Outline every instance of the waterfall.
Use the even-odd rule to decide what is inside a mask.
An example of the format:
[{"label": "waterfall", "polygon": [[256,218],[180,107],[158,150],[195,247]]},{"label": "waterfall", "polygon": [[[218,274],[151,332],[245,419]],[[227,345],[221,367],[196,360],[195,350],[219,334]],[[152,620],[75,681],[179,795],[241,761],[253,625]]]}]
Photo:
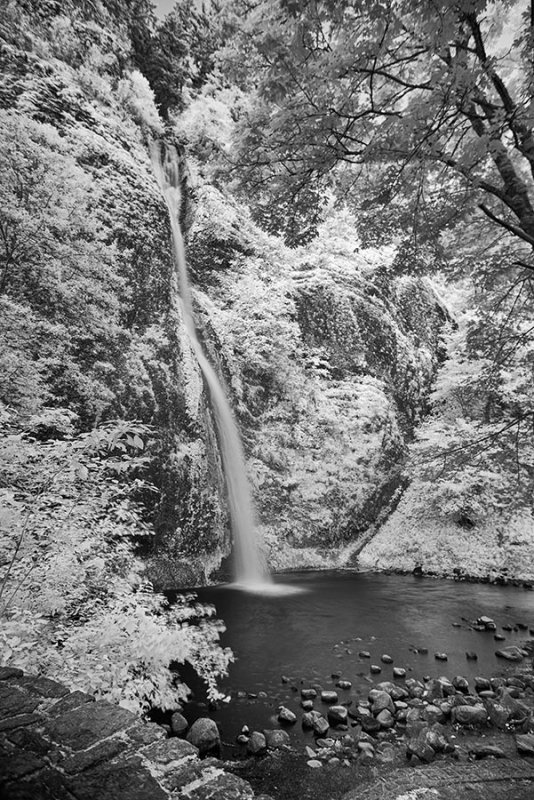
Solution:
[{"label": "waterfall", "polygon": [[217,374],[206,357],[197,335],[184,244],[180,225],[181,195],[180,161],[176,148],[154,142],[151,148],[152,166],[167,206],[171,225],[173,250],[184,323],[195,355],[207,386],[214,416],[227,491],[232,534],[236,584],[250,589],[270,586],[270,577],[257,538],[251,492],[246,473],[243,447],[230,405]]}]

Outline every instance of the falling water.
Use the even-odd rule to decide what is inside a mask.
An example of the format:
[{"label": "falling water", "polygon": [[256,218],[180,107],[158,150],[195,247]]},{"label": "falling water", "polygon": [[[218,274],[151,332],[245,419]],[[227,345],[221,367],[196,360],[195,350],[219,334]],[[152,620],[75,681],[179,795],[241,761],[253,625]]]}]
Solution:
[{"label": "falling water", "polygon": [[243,449],[231,408],[215,371],[207,359],[197,336],[183,239],[180,226],[181,190],[180,162],[176,149],[159,143],[153,143],[151,150],[153,168],[168,208],[171,227],[174,255],[183,312],[184,323],[194,352],[208,388],[215,420],[227,490],[233,540],[236,584],[245,588],[269,591],[271,580],[257,540],[250,488],[246,474]]}]

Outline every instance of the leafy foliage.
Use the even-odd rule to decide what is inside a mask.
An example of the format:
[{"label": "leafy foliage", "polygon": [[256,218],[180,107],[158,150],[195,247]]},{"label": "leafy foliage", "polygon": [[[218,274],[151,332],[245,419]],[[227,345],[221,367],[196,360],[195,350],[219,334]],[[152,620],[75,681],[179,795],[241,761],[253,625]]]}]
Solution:
[{"label": "leafy foliage", "polygon": [[[43,671],[84,690],[90,690],[135,709],[172,708],[187,695],[187,687],[175,680],[168,668],[171,663],[188,661],[207,681],[211,697],[216,697],[216,678],[225,672],[231,654],[217,645],[221,624],[209,621],[214,609],[199,606],[184,596],[170,611],[164,598],[154,593],[143,575],[143,566],[135,554],[135,540],[152,534],[143,517],[143,509],[137,498],[147,491],[155,491],[142,477],[147,461],[144,441],[148,432],[143,425],[129,423],[109,424],[86,434],[73,435],[73,414],[56,410],[31,418],[24,433],[14,428],[1,439],[0,456],[1,536],[0,635],[4,664],[16,663],[34,671]],[[5,424],[11,428],[16,420],[6,414]],[[204,620],[203,625],[187,625],[190,620]]]},{"label": "leafy foliage", "polygon": [[[284,193],[287,198],[333,184],[341,195],[355,202],[364,212],[379,209],[400,237],[407,225],[415,237],[425,239],[469,210],[474,199],[491,219],[530,244],[534,244],[534,217],[530,199],[533,146],[528,25],[519,2],[489,4],[484,0],[422,4],[409,0],[394,3],[306,2],[297,5],[264,1],[246,10],[246,24],[239,27],[225,55],[239,78],[249,69],[254,73],[258,100],[241,120],[242,142],[238,159],[246,181],[253,182],[261,192],[273,186],[275,197]],[[510,47],[510,36],[503,33],[502,20],[505,15],[519,35]]]}]

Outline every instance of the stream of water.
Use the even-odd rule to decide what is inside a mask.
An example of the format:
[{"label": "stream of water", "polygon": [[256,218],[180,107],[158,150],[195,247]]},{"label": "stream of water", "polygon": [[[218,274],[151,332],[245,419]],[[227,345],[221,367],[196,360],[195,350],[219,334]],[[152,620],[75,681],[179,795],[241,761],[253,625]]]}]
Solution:
[{"label": "stream of water", "polygon": [[230,405],[217,374],[205,355],[197,334],[194,318],[192,296],[189,280],[184,242],[180,226],[180,211],[182,206],[180,160],[176,149],[156,141],[151,148],[152,166],[168,209],[172,235],[173,250],[184,323],[196,358],[207,386],[214,416],[226,484],[233,541],[233,554],[236,586],[250,590],[268,592],[273,585],[257,538],[252,498],[246,471],[242,444]]},{"label": "stream of water", "polygon": [[[219,724],[224,741],[232,744],[244,723],[252,729],[278,727],[277,710],[280,704],[286,705],[300,717],[300,687],[318,683],[325,689],[334,689],[336,680],[332,675],[338,673],[353,684],[350,690],[338,690],[340,701],[354,701],[366,695],[374,683],[392,679],[393,666],[405,667],[408,676],[417,678],[462,675],[471,681],[477,675],[489,677],[500,673],[510,665],[494,655],[498,648],[511,644],[519,644],[530,638],[529,629],[534,627],[534,593],[523,589],[402,576],[343,572],[308,572],[275,577],[302,589],[300,593],[277,596],[248,595],[223,586],[198,589],[199,600],[212,603],[228,628],[221,641],[233,650],[236,660],[221,688],[232,700],[211,713]],[[498,627],[497,633],[506,636],[505,642],[494,641],[494,633],[473,631],[469,623],[481,615],[492,616]],[[289,730],[294,743],[313,738],[297,724]],[[194,701],[184,712],[192,719],[207,712]],[[196,701],[203,695],[200,685],[190,675]],[[370,664],[380,665],[380,675],[370,675]],[[435,652],[447,653],[447,662],[435,660]],[[466,651],[476,651],[479,660],[466,659]],[[383,653],[395,659],[393,664],[381,663]],[[360,657],[361,651],[369,651],[371,658]],[[502,625],[515,627],[512,631],[503,630]],[[427,652],[415,652],[426,647]]]}]

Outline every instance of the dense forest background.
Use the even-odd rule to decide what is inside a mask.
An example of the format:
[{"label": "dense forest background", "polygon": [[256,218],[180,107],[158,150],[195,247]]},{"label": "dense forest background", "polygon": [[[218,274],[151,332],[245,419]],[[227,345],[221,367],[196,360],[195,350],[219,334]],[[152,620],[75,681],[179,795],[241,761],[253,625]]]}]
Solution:
[{"label": "dense forest background", "polygon": [[217,645],[219,623],[190,597],[170,613],[153,587],[193,586],[226,574],[231,547],[222,471],[208,398],[182,322],[175,286],[168,217],[150,166],[149,143],[162,138],[183,153],[183,219],[199,336],[226,389],[242,431],[263,543],[272,568],[339,566],[412,569],[501,580],[534,578],[533,469],[534,135],[532,32],[527,4],[510,2],[257,0],[198,4],[185,0],[159,21],[149,0],[10,0],[0,21],[2,84],[0,90],[0,425],[0,615],[4,659],[99,691],[134,707],[171,706],[182,686],[167,670],[169,660],[191,662],[212,687],[232,656]]}]

